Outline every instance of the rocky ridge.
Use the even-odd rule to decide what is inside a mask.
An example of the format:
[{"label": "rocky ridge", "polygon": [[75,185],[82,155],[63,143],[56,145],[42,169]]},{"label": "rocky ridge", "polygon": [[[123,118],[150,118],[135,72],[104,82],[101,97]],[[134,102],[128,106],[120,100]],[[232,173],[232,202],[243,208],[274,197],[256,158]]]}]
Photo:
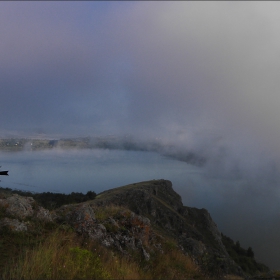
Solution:
[{"label": "rocky ridge", "polygon": [[26,231],[34,229],[34,221],[64,224],[70,225],[78,234],[97,240],[105,246],[111,248],[129,256],[134,252],[138,252],[147,262],[154,252],[165,254],[162,246],[163,242],[169,238],[176,241],[176,246],[187,255],[191,256],[202,270],[213,275],[223,275],[228,274],[243,275],[241,268],[230,258],[222,242],[221,234],[207,210],[184,206],[179,195],[173,190],[171,182],[166,180],[152,180],[113,189],[101,193],[93,200],[77,204],[65,205],[51,212],[38,205],[32,197],[23,197],[18,195],[6,196],[2,195],[0,201],[1,212],[0,221],[0,228],[6,227],[14,231]]},{"label": "rocky ridge", "polygon": [[92,207],[95,205],[102,206],[113,204],[126,207],[138,215],[148,218],[153,228],[163,236],[169,236],[175,239],[178,245],[185,253],[190,255],[196,263],[208,272],[223,274],[228,274],[243,275],[242,269],[230,258],[222,242],[221,234],[209,213],[206,209],[199,209],[191,207],[183,206],[180,195],[173,190],[171,181],[166,180],[153,180],[130,185],[106,191],[99,194],[93,202]]}]

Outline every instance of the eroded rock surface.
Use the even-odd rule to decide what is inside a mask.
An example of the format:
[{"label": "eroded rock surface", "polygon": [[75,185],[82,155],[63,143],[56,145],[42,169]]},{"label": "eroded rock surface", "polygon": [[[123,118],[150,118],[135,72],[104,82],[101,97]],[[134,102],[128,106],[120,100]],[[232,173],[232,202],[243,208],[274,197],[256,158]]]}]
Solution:
[{"label": "eroded rock surface", "polygon": [[165,180],[154,180],[152,181],[142,182],[106,191],[98,195],[94,203],[100,206],[110,204],[115,204],[126,207],[133,211],[137,214],[150,219],[151,224],[162,230],[162,232],[171,236],[177,240],[178,244],[186,254],[192,256],[196,263],[207,270],[210,266],[212,270],[221,271],[221,274],[230,274],[243,275],[242,270],[229,256],[222,242],[221,234],[218,229],[207,210],[183,206],[181,198],[173,189],[171,181]]},{"label": "eroded rock surface", "polygon": [[0,228],[2,227],[6,227],[11,230],[14,231],[19,232],[23,231],[27,231],[27,226],[25,222],[21,222],[17,219],[16,219],[5,218],[0,220]]},{"label": "eroded rock surface", "polygon": [[15,226],[15,219],[20,223],[25,224],[21,222],[27,218],[31,218],[43,221],[47,221],[52,222],[52,217],[49,211],[38,205],[32,197],[25,197],[15,194],[9,197],[0,199],[0,206],[2,210],[7,216],[6,220],[0,220],[0,225],[4,225],[16,230],[17,226]]},{"label": "eroded rock surface", "polygon": [[83,204],[63,206],[56,211],[56,220],[60,222],[66,222],[72,226],[80,234],[85,235],[95,240],[99,240],[104,246],[114,248],[126,255],[129,255],[129,250],[139,250],[147,261],[150,257],[149,250],[151,249],[160,251],[162,247],[157,245],[155,232],[151,228],[150,220],[148,218],[140,216],[129,210],[124,211],[121,207],[113,216],[109,216],[104,219],[99,219],[95,217],[95,211],[103,211],[93,203],[83,203]]},{"label": "eroded rock surface", "polygon": [[0,206],[2,206],[6,208],[6,213],[20,218],[25,218],[33,215],[34,211],[33,210],[32,204],[34,204],[35,200],[31,197],[23,197],[16,194],[12,195],[14,196],[9,197],[6,199],[0,199]]}]

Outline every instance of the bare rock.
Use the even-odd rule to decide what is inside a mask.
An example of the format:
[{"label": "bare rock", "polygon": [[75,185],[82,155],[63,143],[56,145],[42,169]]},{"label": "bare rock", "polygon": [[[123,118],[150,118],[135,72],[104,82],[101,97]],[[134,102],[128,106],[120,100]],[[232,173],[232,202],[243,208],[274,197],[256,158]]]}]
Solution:
[{"label": "bare rock", "polygon": [[107,247],[108,247],[112,246],[115,242],[115,241],[112,237],[108,236],[101,242],[101,243]]},{"label": "bare rock", "polygon": [[150,259],[150,254],[146,252],[146,251],[142,246],[142,252],[146,261],[149,261]]},{"label": "bare rock", "polygon": [[133,211],[120,209],[120,211],[105,219],[99,220],[95,219],[94,207],[96,207],[92,201],[90,204],[84,203],[76,205],[71,205],[63,206],[55,211],[56,219],[61,222],[65,222],[73,226],[77,233],[85,235],[95,240],[99,240],[101,244],[107,247],[115,248],[124,255],[129,255],[128,251],[135,250],[139,250],[147,261],[150,259],[150,255],[148,251],[151,249],[155,250],[162,251],[161,245],[155,243],[155,234],[151,228],[151,224],[149,219],[140,215],[135,214]]},{"label": "bare rock", "polygon": [[[141,240],[142,246],[136,240],[136,247],[144,248],[149,248],[145,245],[151,245],[151,228],[149,224],[160,228],[168,235],[173,237],[182,248],[184,253],[197,260],[198,264],[205,265],[201,260],[208,259],[220,260],[210,264],[214,272],[218,270],[220,274],[226,273],[239,274],[238,267],[232,260],[228,254],[222,242],[221,234],[207,210],[183,206],[180,195],[173,190],[171,182],[166,180],[150,180],[113,189],[103,192],[97,196],[94,202],[97,205],[108,205],[112,204],[122,206],[131,210],[136,216],[132,217],[130,223],[134,224],[130,230],[135,238]],[[139,221],[145,217],[149,218],[147,222]],[[129,227],[128,219],[124,224],[127,229]],[[157,244],[154,248],[160,248]]]},{"label": "bare rock", "polygon": [[[75,228],[75,229],[78,233],[83,234],[94,235],[94,228],[96,225],[95,215],[93,209],[87,204],[79,204],[77,205],[70,205],[64,206],[63,205],[62,210],[66,210],[65,216],[64,218],[58,215],[59,217],[63,219]],[[59,213],[59,211],[56,212]]]},{"label": "bare rock", "polygon": [[[94,239],[98,239],[98,240],[102,239],[106,237],[106,227],[102,224],[96,224],[92,226],[92,228],[87,230],[87,232],[89,236],[90,237]],[[107,241],[107,247],[109,241]]]},{"label": "bare rock", "polygon": [[27,231],[28,228],[27,227],[26,223],[20,221],[16,219],[5,218],[0,221],[0,228],[5,227],[9,228],[12,231],[20,232],[23,231]]},{"label": "bare rock", "polygon": [[196,240],[192,238],[185,238],[181,243],[181,245],[183,248],[184,249],[191,253],[191,255],[195,256],[196,258],[201,257],[204,255],[207,250],[204,244],[200,241]]},{"label": "bare rock", "polygon": [[44,208],[40,206],[39,206],[35,214],[35,217],[40,220],[51,222],[53,221],[52,215],[51,214],[49,210]]},{"label": "bare rock", "polygon": [[9,197],[6,199],[1,199],[0,204],[2,206],[6,208],[6,213],[13,216],[17,217],[21,219],[32,216],[34,212],[32,205],[33,205],[35,201],[32,197],[23,197],[16,194],[12,195],[14,196]]}]

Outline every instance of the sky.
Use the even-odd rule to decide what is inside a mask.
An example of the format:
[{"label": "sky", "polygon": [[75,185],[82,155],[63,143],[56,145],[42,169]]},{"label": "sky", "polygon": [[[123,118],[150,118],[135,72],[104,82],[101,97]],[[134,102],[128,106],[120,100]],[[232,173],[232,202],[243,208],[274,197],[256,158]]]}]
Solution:
[{"label": "sky", "polygon": [[[245,243],[253,242],[261,260],[267,260],[272,266],[280,268],[280,254],[272,249],[280,242],[280,209],[278,205],[280,181],[280,123],[279,96],[280,84],[279,74],[280,66],[280,33],[279,2],[243,1],[192,2],[144,1],[87,1],[83,2],[67,1],[53,1],[0,2],[0,119],[0,137],[33,137],[37,135],[56,138],[85,136],[132,135],[136,139],[151,141],[158,139],[164,144],[174,145],[179,149],[190,150],[207,159],[204,167],[206,179],[217,180],[217,185],[205,189],[205,197],[213,204],[214,216],[221,212],[225,205],[231,205],[236,211],[229,217],[219,216],[219,224]],[[182,197],[186,200],[188,190],[182,190]],[[213,192],[220,194],[218,198],[213,196]]]}]

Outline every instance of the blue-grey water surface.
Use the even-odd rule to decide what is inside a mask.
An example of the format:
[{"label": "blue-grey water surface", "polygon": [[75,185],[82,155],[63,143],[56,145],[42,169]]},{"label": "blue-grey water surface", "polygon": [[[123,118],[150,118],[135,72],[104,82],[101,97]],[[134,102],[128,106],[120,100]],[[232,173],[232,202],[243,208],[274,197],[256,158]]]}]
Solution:
[{"label": "blue-grey water surface", "polygon": [[134,151],[112,150],[95,149],[91,150],[68,150],[55,149],[51,150],[14,152],[0,152],[0,165],[2,165],[2,170],[9,170],[9,177],[1,176],[1,186],[36,192],[43,192],[47,191],[68,193],[73,192],[84,192],[92,190],[98,193],[104,190],[136,182],[154,179],[168,179],[172,181],[174,185],[178,184],[178,187],[182,185],[184,178],[191,176],[194,178],[199,170],[193,166],[186,163],[162,156],[156,153]]}]

